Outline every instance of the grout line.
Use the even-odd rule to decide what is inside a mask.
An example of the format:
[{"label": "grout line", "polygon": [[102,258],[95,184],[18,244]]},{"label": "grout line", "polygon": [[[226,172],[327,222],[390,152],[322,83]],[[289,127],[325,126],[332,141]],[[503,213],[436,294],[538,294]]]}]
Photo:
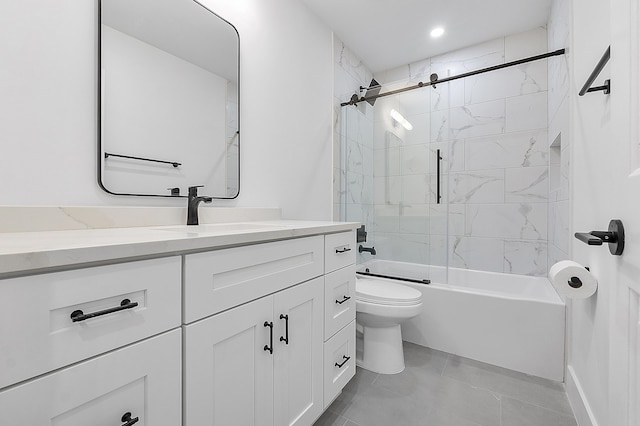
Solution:
[{"label": "grout line", "polygon": [[[519,398],[509,395],[502,395],[502,396],[507,398],[512,399],[521,403],[533,406],[534,407],[555,413],[565,417],[569,417],[576,419],[574,414],[568,414],[565,412],[559,411],[554,409],[539,405],[530,401],[525,401]],[[566,393],[565,391],[565,395],[566,397]]]},{"label": "grout line", "polygon": [[449,364],[453,354],[449,353],[448,354],[441,372],[440,374],[442,377],[446,377],[444,374]]},{"label": "grout line", "polygon": [[372,382],[371,381],[371,385],[374,385],[379,377],[380,377],[380,374],[376,373],[375,372],[375,376]]}]

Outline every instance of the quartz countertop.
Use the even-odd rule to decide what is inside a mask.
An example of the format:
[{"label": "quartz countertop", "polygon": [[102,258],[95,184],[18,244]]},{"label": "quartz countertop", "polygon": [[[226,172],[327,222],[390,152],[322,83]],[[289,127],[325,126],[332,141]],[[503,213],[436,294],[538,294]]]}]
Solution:
[{"label": "quartz countertop", "polygon": [[157,257],[285,239],[354,230],[360,225],[356,222],[335,222],[313,221],[275,220],[232,223],[204,224],[196,226],[183,225],[54,231],[4,233],[0,234],[0,278],[16,276],[67,268],[140,258]]}]

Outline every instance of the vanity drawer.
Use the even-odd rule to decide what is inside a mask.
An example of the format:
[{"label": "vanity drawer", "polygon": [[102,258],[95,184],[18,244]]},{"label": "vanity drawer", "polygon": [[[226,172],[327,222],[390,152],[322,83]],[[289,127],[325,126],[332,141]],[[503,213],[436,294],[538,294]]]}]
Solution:
[{"label": "vanity drawer", "polygon": [[[10,279],[0,281],[0,388],[171,329],[180,326],[181,272],[181,261],[179,257],[166,258]],[[104,312],[114,308],[121,310],[75,322],[71,318],[73,312],[81,311],[85,314]],[[124,310],[121,304],[126,298],[131,302]]]},{"label": "vanity drawer", "polygon": [[349,265],[355,263],[356,255],[356,239],[355,232],[351,231],[326,235],[325,238],[325,273],[331,272]]},{"label": "vanity drawer", "polygon": [[185,281],[184,302],[184,322],[189,323],[313,278],[323,275],[323,235],[313,237],[301,238],[186,255],[184,266]]},{"label": "vanity drawer", "polygon": [[356,313],[355,290],[355,264],[331,273],[325,276],[325,305],[324,337],[325,341],[335,334],[338,331],[355,319]]},{"label": "vanity drawer", "polygon": [[355,374],[356,364],[355,319],[336,334],[328,341],[324,345],[324,408],[326,409]]},{"label": "vanity drawer", "polygon": [[125,413],[131,413],[131,419],[139,418],[135,425],[172,426],[181,425],[181,330],[177,329],[161,335],[55,372],[0,392],[0,424],[20,426],[49,425],[80,426],[102,426],[121,425],[127,422],[122,419]]}]

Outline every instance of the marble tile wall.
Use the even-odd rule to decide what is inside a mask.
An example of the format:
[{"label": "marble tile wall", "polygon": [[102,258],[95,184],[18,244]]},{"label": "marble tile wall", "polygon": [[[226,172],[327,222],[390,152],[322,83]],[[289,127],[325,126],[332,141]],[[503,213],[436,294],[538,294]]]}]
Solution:
[{"label": "marble tile wall", "polygon": [[[548,224],[548,265],[550,266],[561,260],[570,259],[571,251],[571,226],[570,221],[571,213],[570,190],[571,155],[569,112],[569,76],[568,67],[569,55],[550,58],[548,64],[549,87],[548,92],[548,142],[551,154],[549,160],[550,174]],[[548,50],[554,50],[569,47],[570,0],[553,0],[548,26]]]}]

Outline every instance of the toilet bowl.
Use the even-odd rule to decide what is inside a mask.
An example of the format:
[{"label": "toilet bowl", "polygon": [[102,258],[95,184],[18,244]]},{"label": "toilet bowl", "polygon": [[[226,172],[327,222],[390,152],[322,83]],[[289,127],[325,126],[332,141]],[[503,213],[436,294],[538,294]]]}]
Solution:
[{"label": "toilet bowl", "polygon": [[362,334],[362,350],[358,352],[356,364],[361,367],[380,374],[395,374],[403,371],[405,367],[400,324],[408,319],[417,316],[422,310],[422,293],[418,290],[395,282],[362,278],[358,278],[356,282],[356,320],[358,329]]}]

